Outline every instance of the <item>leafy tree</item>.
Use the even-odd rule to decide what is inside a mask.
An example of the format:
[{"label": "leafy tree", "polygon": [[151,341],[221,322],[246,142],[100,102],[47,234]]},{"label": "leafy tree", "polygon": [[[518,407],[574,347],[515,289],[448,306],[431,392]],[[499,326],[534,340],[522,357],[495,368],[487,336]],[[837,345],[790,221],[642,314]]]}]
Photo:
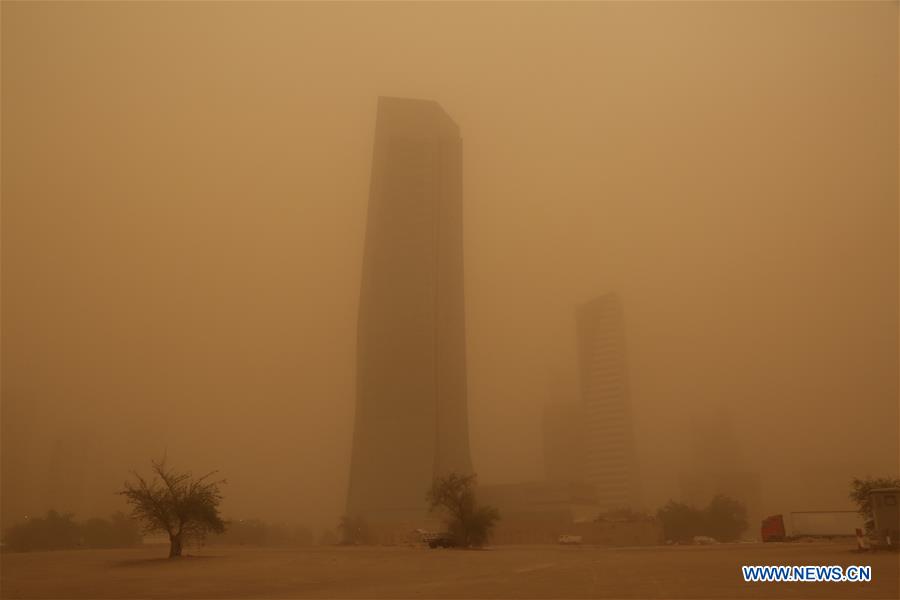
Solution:
[{"label": "leafy tree", "polygon": [[167,466],[164,460],[152,463],[153,478],[149,481],[135,472],[136,482],[126,482],[121,493],[132,508],[132,517],[142,522],[146,533],[164,532],[168,534],[170,542],[170,558],[181,556],[184,542],[191,539],[203,540],[209,532],[220,533],[225,532],[226,524],[221,518],[218,509],[223,497],[218,485],[225,484],[225,480],[210,480],[215,471],[195,479],[190,472],[178,472]]},{"label": "leafy tree", "polygon": [[747,527],[747,513],[746,508],[741,502],[720,494],[714,497],[704,512],[706,535],[721,541],[733,541],[738,540]]},{"label": "leafy tree", "polygon": [[457,546],[464,547],[481,546],[486,543],[493,527],[500,517],[498,510],[494,507],[477,505],[474,490],[477,478],[475,474],[463,475],[456,473],[450,473],[446,476],[435,478],[426,498],[432,510],[440,509],[445,513],[447,529]]},{"label": "leafy tree", "polygon": [[94,518],[88,520],[81,524],[82,542],[85,547],[92,548],[116,548],[133,546],[141,542],[140,528],[134,520],[130,519],[122,512],[115,512],[110,519]]},{"label": "leafy tree", "polygon": [[854,478],[851,483],[851,490],[848,497],[857,505],[859,514],[863,517],[865,525],[866,532],[871,534],[874,530],[874,516],[869,495],[872,490],[882,488],[900,487],[900,478],[874,478],[870,477],[865,479]]},{"label": "leafy tree", "polygon": [[60,513],[54,510],[49,510],[44,517],[25,518],[26,520],[7,529],[3,537],[5,546],[11,551],[18,552],[56,550],[72,549],[78,547],[81,539],[80,527],[74,522],[72,513]]},{"label": "leafy tree", "polygon": [[666,505],[656,513],[662,525],[665,539],[682,542],[691,540],[695,535],[701,535],[703,528],[703,511],[692,506],[670,500]]},{"label": "leafy tree", "polygon": [[670,501],[656,513],[662,524],[665,539],[683,542],[692,540],[696,536],[709,536],[721,541],[736,541],[747,527],[746,509],[742,503],[723,495],[717,495],[704,510],[682,503]]}]

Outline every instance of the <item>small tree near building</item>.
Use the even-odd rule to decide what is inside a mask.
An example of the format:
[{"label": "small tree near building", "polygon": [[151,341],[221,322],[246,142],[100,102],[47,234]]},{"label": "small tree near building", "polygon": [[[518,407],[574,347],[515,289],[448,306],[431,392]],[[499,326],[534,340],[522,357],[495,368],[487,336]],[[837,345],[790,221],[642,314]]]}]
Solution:
[{"label": "small tree near building", "polygon": [[695,536],[705,533],[703,511],[687,504],[671,500],[657,512],[657,516],[662,525],[665,539],[678,542],[688,542]]},{"label": "small tree near building", "polygon": [[705,510],[707,535],[721,541],[736,541],[747,528],[748,524],[746,507],[740,502],[724,495],[719,494],[715,496]]},{"label": "small tree near building", "polygon": [[486,543],[495,524],[500,519],[499,510],[490,506],[477,506],[474,490],[476,482],[476,474],[464,475],[452,473],[445,476],[436,478],[427,494],[427,499],[431,510],[440,510],[444,512],[448,531],[457,546],[465,548],[482,546]]},{"label": "small tree near building", "polygon": [[195,479],[190,472],[178,472],[167,466],[164,460],[152,463],[153,478],[149,481],[135,472],[136,482],[126,482],[121,493],[132,508],[132,516],[143,524],[145,533],[167,533],[170,541],[170,559],[181,556],[184,543],[189,540],[203,540],[208,533],[224,533],[226,525],[218,512],[222,497],[219,487],[225,480],[212,480],[214,472]]},{"label": "small tree near building", "polygon": [[723,495],[716,495],[704,510],[682,503],[670,501],[657,512],[657,517],[661,522],[665,539],[680,542],[689,542],[696,536],[708,536],[720,541],[736,541],[747,527],[746,507],[738,501]]}]

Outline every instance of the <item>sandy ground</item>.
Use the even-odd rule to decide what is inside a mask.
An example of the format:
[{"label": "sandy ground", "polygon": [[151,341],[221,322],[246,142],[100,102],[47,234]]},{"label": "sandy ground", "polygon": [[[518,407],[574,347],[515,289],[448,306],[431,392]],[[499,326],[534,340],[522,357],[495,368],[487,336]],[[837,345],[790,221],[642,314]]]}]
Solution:
[{"label": "sandy ground", "polygon": [[[683,547],[617,548],[542,546],[501,546],[482,551],[436,550],[407,547],[316,547],[289,550],[234,547],[206,547],[193,556],[174,561],[166,560],[164,546],[125,550],[82,551],[6,554],[0,558],[0,597],[7,598],[508,598],[900,598],[900,557],[896,554],[858,554],[845,544],[815,544],[745,544]],[[817,565],[872,565],[873,583],[744,583],[739,569],[742,564]]]}]

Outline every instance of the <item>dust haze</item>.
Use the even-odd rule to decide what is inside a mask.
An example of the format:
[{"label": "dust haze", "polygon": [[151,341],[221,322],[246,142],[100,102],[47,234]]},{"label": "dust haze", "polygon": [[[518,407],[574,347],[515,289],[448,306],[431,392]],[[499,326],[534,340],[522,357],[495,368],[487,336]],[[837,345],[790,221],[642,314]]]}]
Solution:
[{"label": "dust haze", "polygon": [[760,512],[853,509],[846,497],[850,478],[898,473],[898,47],[896,3],[492,3],[488,4],[384,3],[2,3],[2,523],[56,508],[85,518],[125,508],[116,492],[130,472],[165,454],[178,465],[227,476],[225,515],[301,523],[319,532],[335,527],[345,508],[353,431],[358,307],[377,100],[381,96],[436,99],[459,126],[463,141],[463,217],[469,432],[473,467],[485,484],[518,483],[543,479],[542,416],[547,403],[579,401],[574,307],[596,296],[615,291],[623,305],[636,444],[646,510],[686,496],[683,473],[715,461],[759,475]]}]

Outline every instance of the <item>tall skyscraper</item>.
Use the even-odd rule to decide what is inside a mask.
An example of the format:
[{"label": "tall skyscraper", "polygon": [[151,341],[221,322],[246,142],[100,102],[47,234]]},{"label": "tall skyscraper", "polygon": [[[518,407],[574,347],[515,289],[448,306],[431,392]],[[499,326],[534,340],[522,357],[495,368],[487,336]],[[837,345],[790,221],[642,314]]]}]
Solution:
[{"label": "tall skyscraper", "polygon": [[357,399],[347,514],[377,521],[413,521],[426,516],[425,495],[435,475],[450,472],[472,472],[468,440],[463,273],[461,142],[458,127],[435,101],[379,97],[358,319],[357,366]]},{"label": "tall skyscraper", "polygon": [[582,398],[584,403],[586,452],[585,465],[585,480],[595,486],[600,503],[609,508],[640,507],[640,493],[634,431],[627,370],[623,309],[617,294],[609,293],[578,307],[576,313],[579,364]]},{"label": "tall skyscraper", "polygon": [[544,406],[543,421],[543,442],[545,469],[546,480],[554,483],[572,483],[584,481],[585,452],[585,412],[583,403],[573,402],[552,402]]}]

